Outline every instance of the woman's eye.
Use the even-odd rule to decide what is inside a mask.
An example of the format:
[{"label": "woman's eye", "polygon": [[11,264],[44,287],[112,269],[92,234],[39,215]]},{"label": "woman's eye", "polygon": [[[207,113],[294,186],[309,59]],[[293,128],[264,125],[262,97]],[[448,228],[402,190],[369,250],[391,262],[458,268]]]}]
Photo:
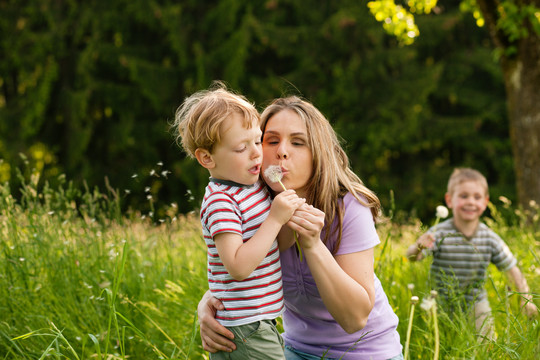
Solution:
[{"label": "woman's eye", "polygon": [[268,139],[264,139],[264,143],[273,145],[274,144],[278,144],[279,142],[279,140],[274,138],[270,138]]}]

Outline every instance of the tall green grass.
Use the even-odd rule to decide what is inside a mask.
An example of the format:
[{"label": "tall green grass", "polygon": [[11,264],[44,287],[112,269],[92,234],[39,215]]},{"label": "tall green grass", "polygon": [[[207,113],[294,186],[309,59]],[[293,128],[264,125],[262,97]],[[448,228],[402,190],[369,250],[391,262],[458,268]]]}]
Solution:
[{"label": "tall green grass", "polygon": [[[24,184],[21,196],[16,201],[7,184],[0,187],[0,359],[203,359],[207,357],[201,348],[196,319],[196,305],[207,288],[205,248],[197,215],[179,216],[173,207],[160,211],[167,216],[157,220],[137,213],[121,214],[118,195],[111,188],[106,195],[93,190],[78,191],[64,181],[57,189],[51,189],[45,185],[38,189],[38,178],[34,176]],[[411,263],[404,256],[406,249],[426,227],[414,219],[399,223],[389,221],[377,227],[383,243],[376,250],[376,270],[400,322],[398,330],[404,345],[409,325],[411,329],[409,359],[432,359],[436,347],[434,323],[431,315],[417,307],[409,324],[410,296],[416,295],[421,299],[429,296],[428,275],[429,261]],[[438,311],[439,349],[441,359],[535,359],[540,357],[538,320],[528,320],[519,310],[519,295],[508,289],[506,279],[495,269],[491,269],[487,287],[496,322],[497,340],[487,344],[478,344],[472,325],[465,316]],[[520,261],[519,265],[535,294],[534,303],[539,304],[540,275],[539,242],[540,236],[538,223],[526,223],[524,215],[515,212],[509,203],[491,208],[492,219],[488,222],[507,242]]]}]

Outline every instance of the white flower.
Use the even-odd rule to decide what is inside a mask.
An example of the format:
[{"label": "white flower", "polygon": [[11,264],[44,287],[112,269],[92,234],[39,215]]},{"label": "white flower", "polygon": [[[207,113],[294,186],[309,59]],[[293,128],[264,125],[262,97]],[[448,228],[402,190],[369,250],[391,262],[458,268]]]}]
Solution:
[{"label": "white flower", "polygon": [[270,165],[264,172],[265,176],[272,182],[279,182],[282,178],[283,176],[281,168],[279,165]]},{"label": "white flower", "polygon": [[449,214],[449,210],[444,206],[440,205],[436,207],[436,215],[437,217],[442,219],[446,218]]}]

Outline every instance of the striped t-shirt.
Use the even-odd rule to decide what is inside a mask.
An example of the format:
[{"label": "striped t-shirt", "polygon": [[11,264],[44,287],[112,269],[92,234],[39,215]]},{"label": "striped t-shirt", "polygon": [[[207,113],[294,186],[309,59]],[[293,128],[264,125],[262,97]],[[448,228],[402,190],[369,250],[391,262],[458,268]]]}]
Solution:
[{"label": "striped t-shirt", "polygon": [[263,183],[259,182],[251,186],[242,185],[228,181],[217,180],[210,178],[201,207],[201,221],[204,239],[207,246],[207,261],[209,287],[214,297],[222,300],[225,310],[217,312],[216,318],[223,326],[238,326],[261,320],[275,319],[282,314],[284,307],[280,257],[277,240],[274,241],[268,253],[262,262],[247,278],[241,281],[236,280],[229,275],[218,254],[213,238],[220,233],[230,232],[239,234],[246,243],[256,232],[262,223],[267,218],[271,205],[270,194]]},{"label": "striped t-shirt", "polygon": [[517,261],[504,241],[484,223],[480,223],[474,235],[469,239],[456,228],[451,218],[431,228],[427,232],[434,233],[435,241],[434,247],[426,251],[433,254],[433,261],[431,267],[431,272],[437,291],[447,299],[458,299],[464,296],[467,302],[477,302],[487,297],[484,286],[487,275],[488,264],[492,263],[501,271],[506,271],[516,265]]}]

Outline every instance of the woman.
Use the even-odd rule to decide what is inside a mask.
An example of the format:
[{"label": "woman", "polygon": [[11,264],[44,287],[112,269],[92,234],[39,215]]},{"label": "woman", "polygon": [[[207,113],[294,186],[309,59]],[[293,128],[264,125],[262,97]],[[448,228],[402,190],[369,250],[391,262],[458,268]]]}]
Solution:
[{"label": "woman", "polygon": [[[393,312],[379,280],[374,273],[374,261],[373,248],[380,242],[373,223],[380,211],[379,200],[350,169],[348,159],[327,119],[310,103],[297,97],[275,99],[262,113],[263,147],[263,171],[271,165],[279,165],[283,172],[282,184],[288,189],[294,189],[308,204],[297,210],[287,225],[289,243],[280,245],[285,303],[286,308],[283,319],[286,359],[338,359],[402,359],[401,346],[397,330],[398,318]],[[221,308],[221,303],[207,292],[199,304],[198,311],[204,350],[211,351],[233,349],[232,334],[218,324],[213,317],[216,308]],[[283,191],[281,185],[264,179],[274,193]],[[302,260],[294,244],[293,231],[297,233],[302,250]]]}]

